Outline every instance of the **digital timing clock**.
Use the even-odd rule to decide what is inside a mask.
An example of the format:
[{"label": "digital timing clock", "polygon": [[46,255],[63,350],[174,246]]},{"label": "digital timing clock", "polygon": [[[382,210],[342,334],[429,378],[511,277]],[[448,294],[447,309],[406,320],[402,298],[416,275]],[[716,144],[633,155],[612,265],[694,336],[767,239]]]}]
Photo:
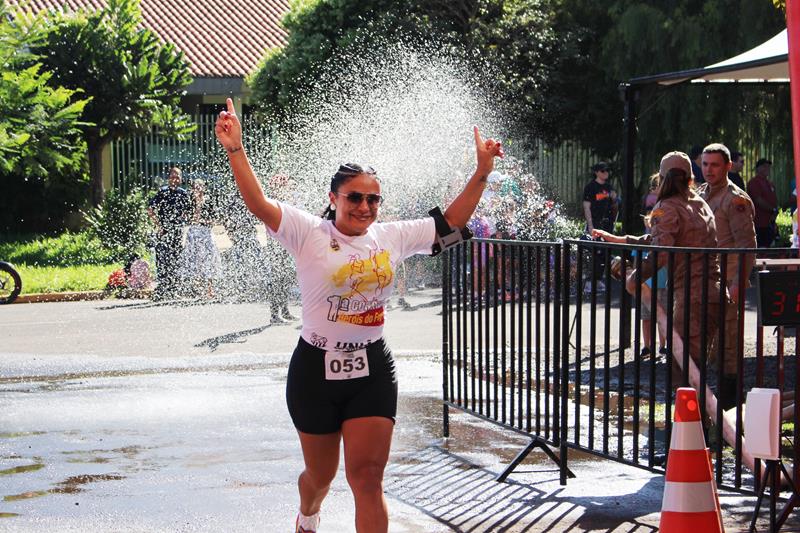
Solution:
[{"label": "digital timing clock", "polygon": [[758,271],[758,318],[760,326],[793,326],[800,325],[800,270],[791,271]]}]

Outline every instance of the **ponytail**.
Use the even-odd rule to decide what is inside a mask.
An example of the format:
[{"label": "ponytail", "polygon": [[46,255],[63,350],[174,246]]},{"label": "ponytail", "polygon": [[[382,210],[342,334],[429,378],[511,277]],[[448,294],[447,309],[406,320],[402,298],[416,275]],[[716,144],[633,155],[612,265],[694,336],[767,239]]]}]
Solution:
[{"label": "ponytail", "polygon": [[322,218],[328,220],[334,221],[336,217],[336,211],[329,205],[325,210],[322,215]]}]

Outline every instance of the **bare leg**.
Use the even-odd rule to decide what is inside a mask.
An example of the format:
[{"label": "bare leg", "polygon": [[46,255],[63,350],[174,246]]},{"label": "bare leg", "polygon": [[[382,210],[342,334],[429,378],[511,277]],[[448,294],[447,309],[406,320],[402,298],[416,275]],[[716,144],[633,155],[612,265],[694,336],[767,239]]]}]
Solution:
[{"label": "bare leg", "polygon": [[356,531],[360,533],[384,533],[388,531],[388,511],[383,492],[383,473],[388,460],[394,424],[391,419],[382,417],[364,417],[347,420],[343,423],[342,432],[344,444],[345,468],[348,482],[353,492],[356,510]]},{"label": "bare leg", "polygon": [[651,342],[650,327],[651,329],[651,320],[647,320],[643,319],[642,324],[643,348],[650,348]]},{"label": "bare leg", "polygon": [[300,498],[300,511],[305,515],[309,516],[318,512],[322,502],[329,490],[330,486],[338,468],[339,456],[339,444],[341,437],[341,432],[321,435],[308,434],[298,431],[301,443],[305,465],[305,469],[299,476],[298,483]]}]

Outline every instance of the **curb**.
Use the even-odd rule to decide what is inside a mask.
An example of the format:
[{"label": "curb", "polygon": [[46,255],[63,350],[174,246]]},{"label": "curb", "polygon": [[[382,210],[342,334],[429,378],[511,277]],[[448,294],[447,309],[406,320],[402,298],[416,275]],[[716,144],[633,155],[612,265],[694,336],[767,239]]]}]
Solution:
[{"label": "curb", "polygon": [[111,296],[113,294],[108,291],[86,291],[82,292],[41,293],[28,294],[20,295],[12,304],[31,303],[64,302],[71,301],[100,300]]}]

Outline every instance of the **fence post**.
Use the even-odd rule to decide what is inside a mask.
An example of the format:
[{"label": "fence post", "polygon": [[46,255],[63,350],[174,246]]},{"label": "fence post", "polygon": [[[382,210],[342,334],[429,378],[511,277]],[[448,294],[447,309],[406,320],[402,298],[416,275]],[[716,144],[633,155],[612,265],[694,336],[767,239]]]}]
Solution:
[{"label": "fence post", "polygon": [[450,303],[449,299],[450,293],[450,251],[445,251],[442,255],[442,363],[443,419],[443,438],[449,438],[449,408],[447,403],[449,400],[448,392],[449,388],[448,373],[450,351],[448,325],[448,318],[450,310]]},{"label": "fence post", "polygon": [[[556,299],[557,311],[561,310],[561,320],[556,320],[556,339],[560,333],[561,343],[554,343],[559,353],[554,354],[554,358],[560,361],[561,376],[556,390],[560,393],[560,430],[558,439],[560,460],[559,468],[561,485],[566,485],[569,471],[567,464],[568,449],[567,445],[569,425],[568,421],[569,375],[569,338],[570,334],[569,321],[570,275],[570,246],[565,242],[558,247],[558,253],[556,257],[556,286],[562,289]],[[559,259],[563,255],[563,269],[559,263]],[[559,405],[558,400],[555,405]]]}]

